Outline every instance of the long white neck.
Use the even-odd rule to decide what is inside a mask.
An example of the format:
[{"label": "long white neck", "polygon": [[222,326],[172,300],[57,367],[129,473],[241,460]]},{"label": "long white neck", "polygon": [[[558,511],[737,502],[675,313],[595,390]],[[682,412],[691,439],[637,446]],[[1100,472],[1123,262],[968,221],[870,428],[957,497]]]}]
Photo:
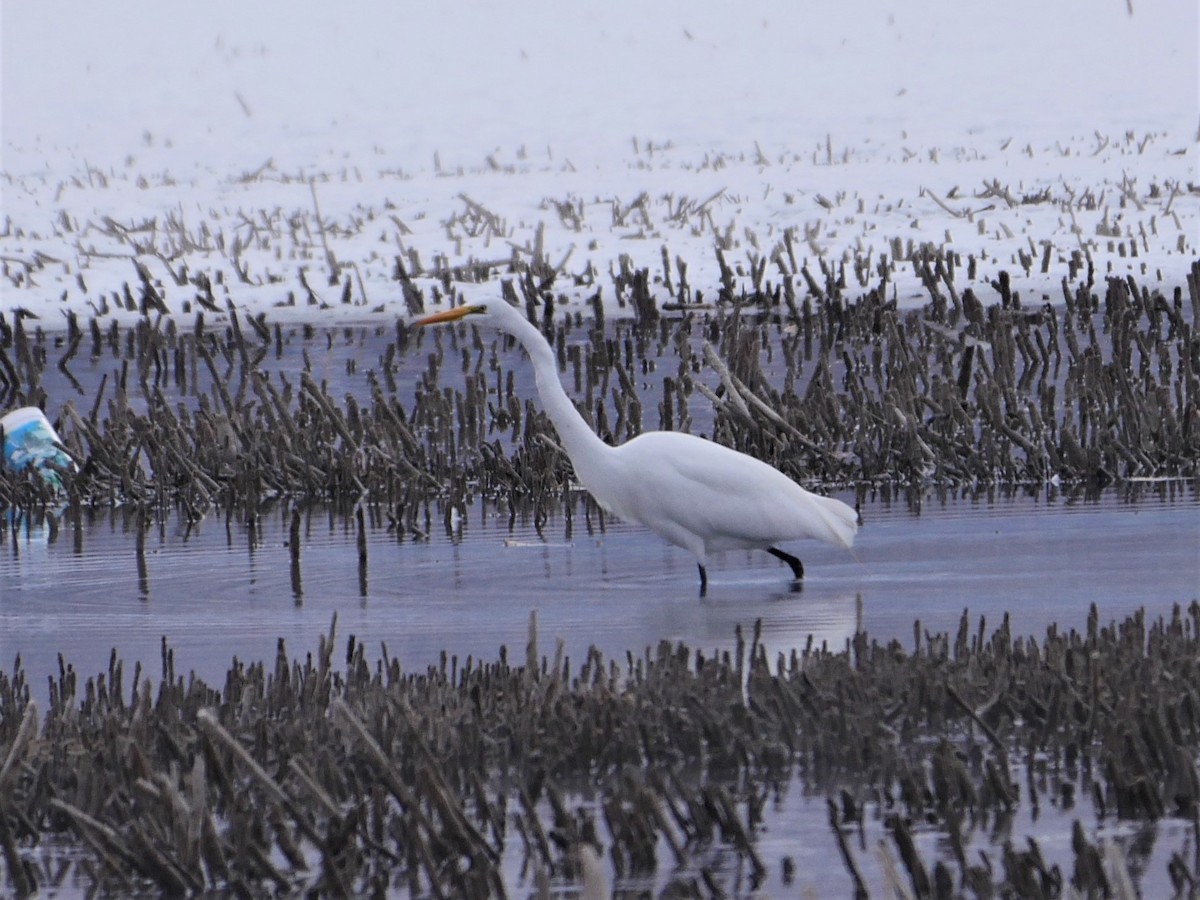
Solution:
[{"label": "long white neck", "polygon": [[515,337],[527,351],[535,370],[536,383],[543,407],[556,428],[560,440],[575,468],[577,476],[587,486],[598,466],[602,467],[613,449],[599,438],[580,414],[563,388],[558,375],[556,360],[552,349],[534,325],[514,309],[512,316],[505,316],[503,328]]}]

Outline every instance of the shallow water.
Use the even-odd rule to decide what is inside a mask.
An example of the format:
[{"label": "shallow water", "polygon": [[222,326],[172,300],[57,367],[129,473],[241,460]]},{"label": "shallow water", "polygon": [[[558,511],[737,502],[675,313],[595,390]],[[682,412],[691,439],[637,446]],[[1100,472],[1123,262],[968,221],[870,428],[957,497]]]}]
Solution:
[{"label": "shallow water", "polygon": [[360,571],[354,521],[313,510],[304,520],[298,589],[292,578],[285,514],[266,512],[253,533],[244,523],[211,517],[187,533],[173,520],[154,525],[145,540],[144,568],[138,566],[134,524],[120,510],[99,512],[76,533],[65,522],[53,542],[44,528],[26,530],[0,548],[0,661],[8,669],[19,654],[39,700],[47,697],[47,678],[58,673],[58,653],[84,677],[106,670],[112,648],[124,660],[127,679],[139,659],[150,678],[159,676],[162,638],[175,650],[176,673],[194,672],[219,686],[233,657],[246,661],[273,660],[279,638],[294,656],[313,650],[336,612],[340,640],[353,634],[377,655],[383,646],[409,671],[437,663],[441,653],[493,660],[503,644],[514,659],[523,659],[531,614],[536,611],[541,653],[552,655],[560,637],[570,658],[581,660],[590,644],[619,659],[667,639],[705,650],[732,647],[737,624],[749,631],[760,617],[770,656],[815,642],[839,650],[857,629],[912,646],[914,619],[930,632],[953,631],[964,609],[994,628],[1007,612],[1015,635],[1041,635],[1050,624],[1081,629],[1093,602],[1105,623],[1145,606],[1151,619],[1200,595],[1200,502],[1193,488],[1154,486],[1134,503],[1110,493],[1093,502],[1041,496],[983,500],[926,498],[918,512],[903,503],[866,502],[863,526],[853,553],[813,542],[794,545],[808,570],[802,589],[794,591],[785,566],[759,552],[730,552],[711,561],[709,595],[698,597],[698,578],[692,557],[632,524],[596,521],[551,519],[542,532],[478,502],[454,531],[434,529],[427,540],[403,540],[367,516],[367,565]]},{"label": "shallow water", "polygon": [[[355,634],[377,659],[385,646],[410,671],[437,664],[442,652],[492,661],[503,645],[516,661],[526,652],[530,612],[538,617],[539,653],[552,655],[557,638],[575,661],[593,644],[617,660],[661,641],[681,641],[699,650],[732,649],[738,624],[750,635],[757,618],[772,656],[812,642],[838,649],[858,630],[912,647],[914,618],[928,631],[954,631],[965,607],[992,630],[1007,612],[1015,635],[1041,635],[1050,624],[1082,629],[1092,603],[1105,623],[1144,606],[1152,619],[1200,595],[1200,499],[1193,487],[1153,485],[1134,503],[1111,492],[1096,501],[1038,497],[925,500],[916,512],[905,503],[869,502],[854,553],[818,544],[798,545],[808,571],[802,590],[792,590],[787,569],[765,553],[727,553],[710,564],[709,595],[701,600],[692,558],[639,528],[612,521],[590,533],[578,514],[571,531],[554,519],[541,531],[476,503],[459,529],[403,542],[385,527],[367,528],[367,565],[361,572],[353,520],[313,510],[302,528],[299,594],[290,569],[287,517],[279,510],[264,515],[255,530],[211,516],[188,534],[168,520],[151,529],[139,569],[133,523],[119,510],[94,515],[76,535],[66,523],[52,542],[46,529],[28,529],[0,551],[0,657],[7,668],[19,654],[37,698],[44,703],[61,654],[83,678],[105,670],[113,647],[125,663],[126,690],[137,660],[151,679],[160,678],[162,637],[175,649],[175,673],[194,672],[218,687],[234,655],[244,661],[273,660],[280,637],[294,656],[312,651],[336,612],[339,640]],[[850,893],[851,881],[835,854],[823,791],[793,782],[768,806],[756,847],[768,865],[766,892]],[[1070,871],[1070,822],[1097,822],[1086,798],[1076,810],[1022,803],[1012,820],[980,824],[968,837],[976,849],[992,853],[1008,838],[1021,848],[1035,835],[1047,858]],[[1166,820],[1152,824],[1098,823],[1092,839],[1116,838],[1148,890],[1165,886],[1165,860],[1186,838],[1188,822]],[[883,889],[888,880],[874,847],[887,842],[882,822],[869,816],[851,843],[869,887]],[[736,853],[717,845],[703,862],[740,896],[751,889]],[[925,859],[941,856],[940,831],[914,834]],[[505,869],[521,893],[519,841],[509,842]],[[787,855],[797,866],[793,885],[782,882],[780,860]]]},{"label": "shallow water", "polygon": [[[870,501],[862,507],[865,524],[853,553],[816,543],[796,546],[808,568],[803,590],[792,590],[786,568],[764,553],[729,553],[711,562],[709,594],[701,600],[692,558],[637,527],[609,521],[602,532],[577,513],[572,528],[553,518],[541,532],[477,502],[456,530],[434,529],[427,540],[400,540],[382,524],[367,527],[367,565],[360,571],[354,520],[315,510],[303,521],[299,584],[292,577],[284,511],[266,512],[253,533],[245,524],[211,517],[187,534],[173,521],[156,524],[147,535],[143,566],[138,566],[134,520],[119,510],[96,514],[76,533],[65,523],[52,542],[46,529],[29,529],[0,548],[0,659],[8,668],[19,655],[37,699],[44,704],[61,655],[84,678],[106,670],[113,647],[124,661],[127,691],[136,660],[157,681],[164,636],[174,650],[176,674],[195,673],[219,687],[232,659],[273,660],[279,638],[293,657],[313,650],[337,613],[339,643],[353,633],[377,659],[383,647],[409,671],[438,664],[442,653],[493,660],[504,645],[511,659],[523,661],[531,613],[537,613],[539,653],[553,655],[557,638],[573,661],[581,661],[590,644],[618,660],[665,639],[707,651],[733,648],[738,624],[749,637],[757,618],[770,656],[823,643],[840,650],[857,630],[912,646],[914,618],[929,632],[954,631],[964,608],[991,630],[1008,613],[1014,635],[1041,636],[1049,625],[1081,629],[1094,602],[1104,623],[1144,607],[1152,619],[1200,595],[1200,500],[1193,486],[1148,485],[1135,502],[1110,493],[1088,502],[1044,495],[986,499],[923,499],[918,512],[903,502]],[[1167,890],[1165,859],[1187,840],[1188,823],[1170,818],[1154,824],[1098,822],[1089,802],[1069,811],[1044,803],[1039,817],[1025,802],[1009,821],[983,823],[967,836],[973,848],[993,853],[1008,838],[1021,848],[1034,835],[1049,860],[1070,867],[1070,822],[1082,817],[1094,839],[1116,837],[1148,895]],[[830,835],[823,791],[792,782],[767,808],[756,846],[769,867],[765,891],[846,894],[852,888]],[[875,848],[887,840],[882,822],[870,817],[852,839],[856,861],[872,890],[886,889],[887,874]],[[740,896],[750,891],[750,877],[735,853],[716,845],[703,862]],[[505,868],[516,892],[531,887],[520,881],[519,841],[508,842]],[[928,860],[944,854],[940,831],[916,831],[920,851]],[[787,855],[795,862],[795,882],[785,886],[779,863]]]},{"label": "shallow water", "polygon": [[[385,647],[409,672],[438,664],[443,654],[491,661],[505,647],[511,660],[524,661],[531,614],[536,614],[540,655],[553,656],[557,639],[570,659],[581,663],[590,645],[616,660],[667,640],[708,652],[733,649],[738,625],[748,639],[758,619],[770,657],[822,643],[840,650],[857,631],[913,647],[915,619],[925,632],[954,632],[965,609],[975,629],[983,617],[989,634],[1008,614],[1013,635],[1042,636],[1048,627],[1083,629],[1092,603],[1106,624],[1144,607],[1152,620],[1200,596],[1200,496],[1194,483],[1146,482],[1087,498],[1051,491],[973,496],[929,494],[917,500],[868,497],[862,507],[864,524],[853,552],[811,542],[788,547],[805,561],[807,575],[801,591],[789,584],[789,569],[764,553],[731,552],[710,561],[708,596],[700,598],[694,560],[639,527],[587,516],[578,502],[572,520],[552,518],[541,528],[476,499],[461,520],[447,521],[435,505],[420,540],[388,529],[382,510],[365,510],[366,564],[360,567],[355,519],[318,508],[304,510],[299,571],[293,572],[288,542],[290,509],[281,503],[264,510],[254,526],[214,514],[189,529],[174,517],[152,523],[139,558],[137,513],[120,509],[89,512],[78,529],[65,520],[54,537],[45,526],[30,527],[0,542],[0,668],[11,671],[19,656],[37,700],[44,705],[61,658],[84,679],[107,670],[113,650],[123,660],[126,691],[137,662],[152,681],[160,679],[163,640],[173,649],[176,675],[192,672],[219,687],[232,660],[271,661],[282,639],[292,658],[314,651],[336,613],[339,648],[353,634],[377,660]],[[850,886],[830,834],[823,791],[808,795],[797,780],[769,809],[757,846],[770,867],[767,892],[847,894]],[[267,364],[294,382],[306,363],[333,395],[366,396],[369,370],[396,377],[387,392],[406,399],[421,368],[410,359],[389,373],[382,361],[392,333],[381,328],[291,332],[282,353]],[[1044,807],[1037,822],[1025,803],[1008,827],[1016,844],[1033,833],[1053,860],[1069,864],[1071,819],[1083,818],[1093,838],[1117,833],[1148,877],[1141,886],[1148,896],[1166,888],[1163,855],[1184,842],[1175,819],[1146,827],[1097,822],[1092,810],[1065,811]],[[885,878],[875,850],[883,826],[869,821],[856,857],[873,889]],[[100,354],[76,363],[77,375],[90,385],[119,372],[119,355]],[[642,372],[639,389],[649,411],[675,362],[658,347],[661,366]],[[738,855],[716,847],[707,863],[737,883]],[[50,367],[43,382],[52,396],[69,397],[73,387]],[[693,431],[711,428],[711,404],[692,403]],[[942,834],[932,830],[915,834],[924,856],[933,858]],[[777,866],[783,854],[796,862],[796,886],[784,887]],[[510,361],[524,395],[532,393],[528,368],[514,352]],[[208,386],[203,376],[171,399],[189,403]],[[462,374],[447,361],[439,383],[458,388]],[[981,833],[973,846],[994,847],[1010,835]],[[518,842],[511,841],[508,872],[519,871]],[[429,338],[409,353],[420,359],[437,344]],[[456,359],[451,337],[443,336],[447,360]]]}]

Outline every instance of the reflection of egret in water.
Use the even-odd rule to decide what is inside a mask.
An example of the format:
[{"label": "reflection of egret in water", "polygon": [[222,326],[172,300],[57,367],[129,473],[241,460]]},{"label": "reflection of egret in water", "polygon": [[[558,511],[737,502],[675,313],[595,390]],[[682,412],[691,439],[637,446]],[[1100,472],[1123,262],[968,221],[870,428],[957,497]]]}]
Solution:
[{"label": "reflection of egret in water", "polygon": [[729,651],[732,658],[737,650],[737,631],[740,627],[748,659],[757,623],[761,623],[758,640],[771,671],[776,673],[780,658],[789,663],[793,653],[800,659],[806,651],[826,650],[840,653],[852,640],[862,625],[862,599],[860,594],[840,592],[822,595],[816,591],[805,590],[801,593],[782,593],[764,601],[709,604],[703,607],[704,622],[699,632],[708,642],[694,649]]},{"label": "reflection of egret in water", "polygon": [[831,583],[826,586],[810,583],[800,591],[770,589],[758,577],[739,584],[721,583],[718,598],[696,603],[684,597],[659,596],[653,604],[644,602],[644,594],[637,592],[637,601],[627,605],[611,597],[605,599],[616,614],[610,623],[589,622],[569,623],[555,615],[556,609],[544,607],[543,625],[570,638],[573,627],[590,626],[589,636],[593,642],[621,648],[654,647],[662,642],[685,645],[694,657],[696,651],[711,659],[726,653],[736,662],[739,627],[747,660],[755,630],[756,622],[760,622],[759,643],[773,674],[777,671],[779,657],[789,662],[793,651],[799,659],[807,651],[842,652],[863,625],[863,595]]},{"label": "reflection of egret in water", "polygon": [[[740,597],[698,604],[692,599],[663,598],[657,603],[645,603],[639,592],[637,605],[628,605],[611,596],[591,602],[575,597],[560,603],[545,603],[520,613],[524,646],[529,652],[531,637],[537,658],[544,653],[548,662],[560,651],[577,665],[593,651],[622,668],[624,660],[654,659],[666,648],[684,647],[693,663],[698,654],[709,660],[727,658],[737,666],[740,630],[744,678],[747,673],[757,623],[758,645],[773,675],[778,672],[780,658],[789,666],[794,653],[798,665],[803,666],[805,653],[843,652],[861,629],[863,604],[861,594],[807,589],[802,592],[746,592]],[[493,635],[507,634],[510,653],[517,646],[511,619],[517,608],[509,607],[505,614],[491,618],[489,628]],[[597,610],[602,604],[607,611],[598,619]]]},{"label": "reflection of egret in water", "polygon": [[[733,559],[709,585],[708,595],[698,603],[691,587],[676,577],[676,569],[688,565],[675,551],[645,537],[638,527],[619,523],[609,526],[602,539],[583,536],[566,544],[532,540],[526,535],[491,541],[492,553],[477,541],[474,552],[450,559],[432,554],[427,562],[429,576],[409,565],[414,590],[436,582],[463,596],[476,596],[479,582],[491,583],[485,617],[475,623],[482,639],[514,645],[514,631],[524,636],[525,615],[536,608],[542,647],[549,654],[558,638],[564,640],[564,652],[574,664],[587,657],[590,647],[620,665],[630,653],[635,658],[656,655],[663,644],[686,647],[692,657],[698,652],[709,659],[726,652],[733,656],[740,626],[748,650],[756,620],[762,620],[761,641],[773,672],[779,654],[803,653],[806,648],[842,651],[855,634],[863,618],[857,580],[849,588],[842,572],[808,579],[802,587],[782,582],[773,569],[739,568]],[[615,572],[606,566],[609,555],[621,561]],[[574,576],[583,570],[594,577],[582,580]],[[542,577],[529,577],[540,565]]]}]

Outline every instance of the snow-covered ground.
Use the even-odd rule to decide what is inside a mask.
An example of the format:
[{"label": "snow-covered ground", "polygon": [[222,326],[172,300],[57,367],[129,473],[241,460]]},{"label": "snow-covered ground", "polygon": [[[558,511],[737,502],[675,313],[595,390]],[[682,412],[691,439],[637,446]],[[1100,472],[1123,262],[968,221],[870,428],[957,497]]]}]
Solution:
[{"label": "snow-covered ground", "polygon": [[656,299],[668,301],[682,280],[712,298],[720,278],[716,248],[746,287],[765,257],[764,283],[790,278],[803,297],[805,267],[823,285],[822,268],[845,263],[849,294],[877,281],[883,254],[895,263],[891,288],[902,303],[917,305],[929,297],[907,257],[924,247],[957,254],[956,286],[995,300],[990,281],[1007,268],[1024,295],[1058,297],[1073,254],[1167,292],[1182,284],[1200,241],[1198,24],[1196,0],[1018,0],[1006,4],[764,2],[438,3],[100,4],[16,0],[3,6],[0,313],[32,311],[46,329],[63,326],[65,310],[134,319],[143,286],[138,264],[169,312],[189,315],[210,299],[217,304],[289,319],[390,321],[405,310],[396,259],[430,300],[439,271],[473,263],[534,264],[556,270],[555,293],[577,301],[597,293],[614,309],[613,271],[646,268]]}]

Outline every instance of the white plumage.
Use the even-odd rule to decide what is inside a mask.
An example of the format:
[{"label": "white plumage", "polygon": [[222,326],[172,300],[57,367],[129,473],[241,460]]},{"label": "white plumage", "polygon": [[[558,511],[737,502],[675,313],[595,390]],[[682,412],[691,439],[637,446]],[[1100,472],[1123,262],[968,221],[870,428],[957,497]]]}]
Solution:
[{"label": "white plumage", "polygon": [[514,336],[526,350],[534,366],[539,395],[582,484],[606,511],[643,525],[667,541],[691,552],[698,562],[702,594],[707,585],[707,554],[723,550],[764,549],[788,563],[797,579],[803,576],[803,566],[795,556],[779,549],[776,544],[810,537],[850,549],[858,529],[856,511],[841,501],[811,493],[765,462],[705,439],[680,432],[648,431],[616,447],[605,444],[588,426],[560,384],[552,348],[535,327],[503,299],[494,298],[457,307],[416,321],[415,327],[462,320],[488,324]]}]

